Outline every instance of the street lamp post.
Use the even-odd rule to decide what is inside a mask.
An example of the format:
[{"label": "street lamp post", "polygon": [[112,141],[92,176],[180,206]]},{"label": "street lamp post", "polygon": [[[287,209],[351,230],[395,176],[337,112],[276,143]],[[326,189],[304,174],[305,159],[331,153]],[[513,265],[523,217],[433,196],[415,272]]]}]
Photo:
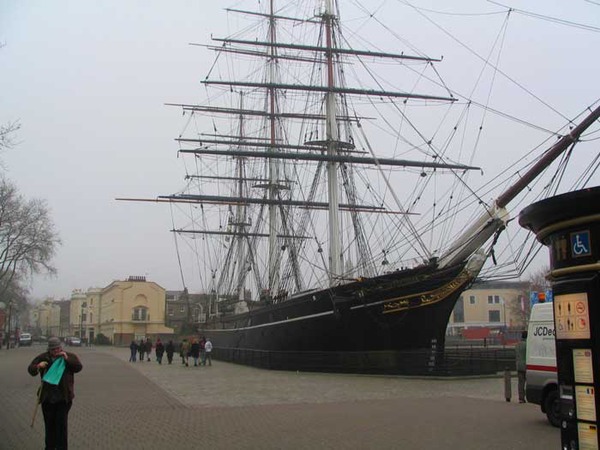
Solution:
[{"label": "street lamp post", "polygon": [[86,302],[82,302],[81,306],[80,319],[80,329],[79,336],[82,341],[83,339],[83,333],[84,309],[86,306]]},{"label": "street lamp post", "polygon": [[7,331],[6,335],[7,347],[6,345],[7,350],[10,349],[10,341],[11,329],[12,309],[12,301],[11,299],[8,303],[7,327]]}]

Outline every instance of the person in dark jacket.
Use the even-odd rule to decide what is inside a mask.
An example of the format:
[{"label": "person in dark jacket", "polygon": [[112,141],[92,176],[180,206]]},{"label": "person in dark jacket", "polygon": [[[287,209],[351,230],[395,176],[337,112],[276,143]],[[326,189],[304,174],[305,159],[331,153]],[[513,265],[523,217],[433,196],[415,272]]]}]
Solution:
[{"label": "person in dark jacket", "polygon": [[64,359],[64,369],[56,385],[49,382],[43,381],[38,392],[38,400],[42,407],[45,425],[45,449],[68,449],[68,415],[74,396],[74,374],[82,371],[82,365],[78,357],[73,353],[65,352],[60,341],[57,337],[50,337],[48,341],[47,351],[35,357],[28,367],[28,371],[33,377],[39,374],[42,379],[54,364],[58,364],[60,359]]},{"label": "person in dark jacket", "polygon": [[155,345],[155,350],[156,358],[159,364],[162,364],[162,360],[165,349],[163,344],[160,339],[161,338],[158,338]]},{"label": "person in dark jacket", "polygon": [[193,358],[194,362],[194,366],[196,367],[198,366],[198,362],[200,355],[200,345],[197,339],[193,339],[190,349],[190,354]]},{"label": "person in dark jacket", "polygon": [[145,343],[143,339],[140,339],[140,341],[138,345],[139,357],[139,361],[142,362],[144,361],[145,347],[146,349]]},{"label": "person in dark jacket", "polygon": [[173,357],[175,349],[175,347],[172,340],[169,340],[168,344],[166,346],[166,352],[167,356],[168,364],[172,364]]},{"label": "person in dark jacket", "polygon": [[515,350],[516,366],[518,377],[518,391],[519,403],[526,403],[526,393],[525,389],[526,381],[526,353],[527,331],[523,331],[521,337],[521,341],[516,345]]},{"label": "person in dark jacket", "polygon": [[130,357],[129,362],[136,362],[136,359],[138,350],[138,346],[134,339],[131,343],[130,346]]}]

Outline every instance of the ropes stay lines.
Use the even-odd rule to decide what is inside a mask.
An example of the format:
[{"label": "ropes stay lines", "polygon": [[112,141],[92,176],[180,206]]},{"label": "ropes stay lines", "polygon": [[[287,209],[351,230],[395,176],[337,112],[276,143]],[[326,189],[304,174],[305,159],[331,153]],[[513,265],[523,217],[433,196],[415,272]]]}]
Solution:
[{"label": "ropes stay lines", "polygon": [[600,32],[600,28],[593,26],[574,22],[554,17],[531,12],[529,11],[514,8],[492,0],[488,0],[490,3],[506,8],[510,11],[514,11],[516,13],[550,22],[585,30],[593,32]]},{"label": "ropes stay lines", "polygon": [[[183,270],[181,261],[181,257],[178,244],[177,237],[177,233],[173,233],[174,241],[179,268],[180,275],[181,277],[182,287],[185,288],[186,286]],[[175,229],[175,224],[173,210],[173,205],[174,204],[170,203],[170,208],[171,220],[173,229]]]},{"label": "ropes stay lines", "polygon": [[[478,53],[436,22],[426,15],[418,8],[409,2],[398,0],[396,0],[410,7],[425,19],[470,53],[487,65],[490,63]],[[551,110],[564,119],[569,120],[563,114],[536,95],[530,90],[503,71],[496,67],[494,69],[512,83],[517,86],[529,95]],[[510,14],[509,10],[508,14]]]}]

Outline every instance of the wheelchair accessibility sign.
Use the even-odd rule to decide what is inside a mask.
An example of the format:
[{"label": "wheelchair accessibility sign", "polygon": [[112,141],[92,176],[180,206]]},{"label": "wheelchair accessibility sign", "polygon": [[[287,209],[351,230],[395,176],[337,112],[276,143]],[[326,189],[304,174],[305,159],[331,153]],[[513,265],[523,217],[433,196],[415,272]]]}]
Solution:
[{"label": "wheelchair accessibility sign", "polygon": [[571,253],[574,258],[587,256],[591,256],[591,249],[590,234],[588,230],[579,232],[571,233],[570,237],[571,243]]}]

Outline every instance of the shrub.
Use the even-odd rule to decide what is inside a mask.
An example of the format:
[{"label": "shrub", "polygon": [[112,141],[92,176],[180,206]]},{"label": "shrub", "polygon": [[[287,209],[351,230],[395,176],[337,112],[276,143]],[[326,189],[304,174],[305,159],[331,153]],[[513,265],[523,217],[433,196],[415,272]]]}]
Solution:
[{"label": "shrub", "polygon": [[109,338],[103,334],[101,333],[99,333],[95,338],[94,342],[96,346],[97,345],[111,345],[111,342]]}]

